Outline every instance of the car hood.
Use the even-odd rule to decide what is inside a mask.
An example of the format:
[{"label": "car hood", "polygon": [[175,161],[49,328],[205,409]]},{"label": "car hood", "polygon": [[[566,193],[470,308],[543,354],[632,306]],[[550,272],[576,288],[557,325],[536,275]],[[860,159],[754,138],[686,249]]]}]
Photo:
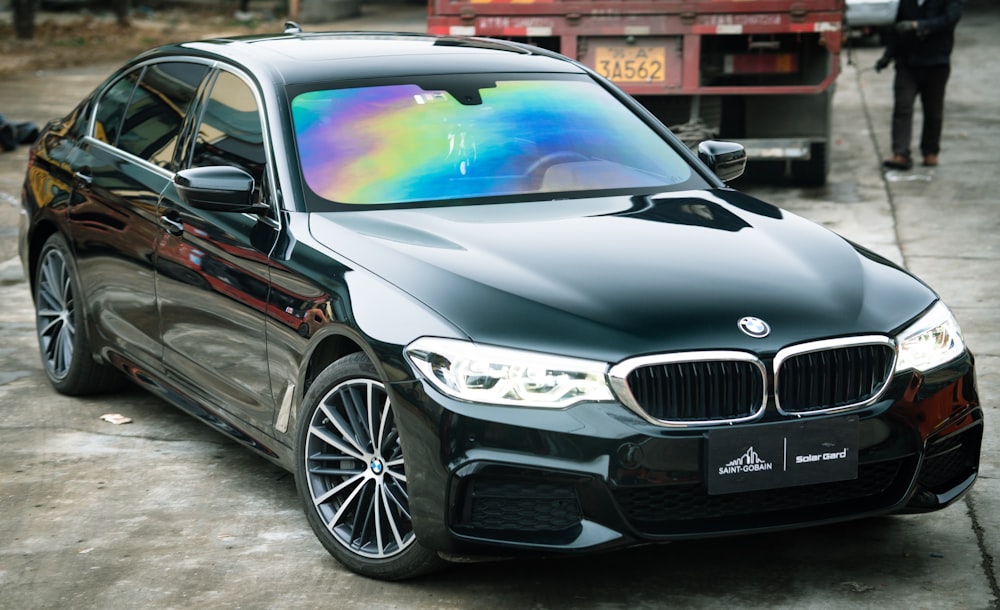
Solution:
[{"label": "car hood", "polygon": [[[721,189],[664,194],[448,207],[392,209],[313,214],[310,220],[312,236],[353,263],[379,276],[419,300],[477,342],[511,346],[615,362],[629,356],[678,350],[737,349],[768,353],[800,341],[846,335],[894,332],[929,306],[937,298],[931,290],[903,270],[818,225],[736,191]],[[739,319],[753,315],[769,323],[773,332],[763,340],[749,337],[738,328]]]}]

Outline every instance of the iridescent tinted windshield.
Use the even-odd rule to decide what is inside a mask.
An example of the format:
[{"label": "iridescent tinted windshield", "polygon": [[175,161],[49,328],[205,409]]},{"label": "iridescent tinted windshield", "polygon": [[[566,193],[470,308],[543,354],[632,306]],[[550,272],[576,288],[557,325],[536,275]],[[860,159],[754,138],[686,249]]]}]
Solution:
[{"label": "iridescent tinted windshield", "polygon": [[680,183],[690,177],[690,168],[666,142],[604,90],[590,81],[556,80],[503,80],[479,90],[481,103],[463,104],[445,90],[426,90],[413,84],[312,91],[294,97],[292,108],[299,157],[305,181],[312,193],[330,201],[352,204],[378,204],[659,186]]}]

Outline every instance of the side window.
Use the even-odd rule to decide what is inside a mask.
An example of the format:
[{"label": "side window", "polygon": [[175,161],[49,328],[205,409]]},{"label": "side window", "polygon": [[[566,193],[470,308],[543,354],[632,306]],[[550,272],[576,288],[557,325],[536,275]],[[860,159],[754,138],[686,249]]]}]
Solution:
[{"label": "side window", "polygon": [[172,163],[181,127],[196,95],[198,88],[208,71],[208,66],[198,64],[178,62],[163,62],[148,65],[133,94],[124,118],[117,146],[122,149],[162,167],[173,169]]},{"label": "side window", "polygon": [[240,167],[252,175],[259,189],[262,182],[266,160],[263,143],[262,126],[257,101],[251,89],[243,80],[231,73],[222,71],[214,84],[198,129],[191,163],[193,167],[224,165]]},{"label": "side window", "polygon": [[142,69],[138,69],[122,77],[108,88],[98,102],[95,115],[94,138],[112,145],[116,144],[123,117]]}]

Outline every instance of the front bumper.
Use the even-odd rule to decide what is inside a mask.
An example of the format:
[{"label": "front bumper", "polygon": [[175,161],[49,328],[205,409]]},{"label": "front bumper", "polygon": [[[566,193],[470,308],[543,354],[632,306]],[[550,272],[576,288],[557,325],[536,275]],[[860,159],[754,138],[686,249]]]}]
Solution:
[{"label": "front bumper", "polygon": [[[808,418],[817,421],[858,417],[857,477],[828,482],[727,493],[709,492],[707,466],[709,427],[665,428],[650,424],[618,404],[586,404],[559,411],[467,404],[451,400],[418,383],[396,385],[394,400],[407,453],[407,477],[415,532],[423,545],[445,553],[464,554],[569,553],[631,546],[651,542],[750,533],[823,524],[894,512],[924,512],[946,507],[971,487],[977,475],[983,427],[971,355],[926,376],[912,374],[896,378],[879,402],[850,413]],[[751,439],[788,422],[770,406],[761,421],[744,425]]]}]

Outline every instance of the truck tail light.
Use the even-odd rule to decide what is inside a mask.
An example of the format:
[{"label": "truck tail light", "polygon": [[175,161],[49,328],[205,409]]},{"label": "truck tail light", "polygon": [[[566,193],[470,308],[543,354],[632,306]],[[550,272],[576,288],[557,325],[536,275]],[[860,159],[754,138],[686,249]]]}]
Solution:
[{"label": "truck tail light", "polygon": [[798,72],[798,59],[797,55],[789,53],[779,54],[726,54],[723,58],[723,74],[786,74]]}]

